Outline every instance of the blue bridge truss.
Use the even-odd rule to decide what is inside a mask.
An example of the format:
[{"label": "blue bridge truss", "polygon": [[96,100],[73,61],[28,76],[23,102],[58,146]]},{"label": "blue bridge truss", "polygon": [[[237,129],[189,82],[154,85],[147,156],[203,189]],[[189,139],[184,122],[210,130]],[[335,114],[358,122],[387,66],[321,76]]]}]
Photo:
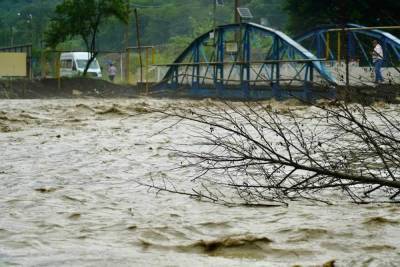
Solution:
[{"label": "blue bridge truss", "polygon": [[[334,97],[336,86],[341,84],[340,77],[334,73],[334,69],[330,65],[334,60],[339,61],[347,54],[351,58],[363,57],[363,65],[372,66],[368,56],[368,49],[362,42],[366,37],[380,40],[385,50],[385,57],[393,58],[398,61],[400,57],[400,40],[391,34],[378,30],[368,30],[359,25],[350,24],[345,27],[353,30],[342,31],[338,30],[336,25],[330,25],[314,29],[294,39],[279,31],[253,23],[242,23],[219,26],[195,39],[176,59],[172,64],[162,65],[168,68],[163,79],[157,88],[166,88],[177,91],[186,90],[190,96],[250,99],[269,98],[273,97],[280,99],[292,96],[308,99],[313,98],[316,93],[321,93],[325,96]],[[334,32],[338,41],[332,42]],[[341,39],[345,39],[345,47]],[[342,37],[346,34],[347,38]]]},{"label": "blue bridge truss", "polygon": [[[372,85],[372,81],[374,80],[373,65],[371,53],[373,49],[372,40],[378,41],[381,45],[383,49],[384,61],[384,68],[383,72],[387,83],[392,84],[400,84],[400,71],[399,67],[400,61],[400,40],[390,33],[371,27],[367,27],[355,24],[348,24],[344,25],[327,25],[315,28],[295,38],[296,41],[301,44],[318,57],[327,59],[325,66],[330,69],[339,84],[356,86],[359,85],[363,86]],[[397,27],[383,27],[388,29]]]},{"label": "blue bridge truss", "polygon": [[386,63],[389,64],[400,61],[400,39],[388,32],[359,25],[349,23],[345,25],[326,25],[315,28],[295,38],[296,42],[301,44],[318,57],[341,61],[347,56],[351,59],[358,59],[371,66],[372,65],[370,53],[371,49],[371,42],[374,38],[381,44],[384,51],[384,58]]}]

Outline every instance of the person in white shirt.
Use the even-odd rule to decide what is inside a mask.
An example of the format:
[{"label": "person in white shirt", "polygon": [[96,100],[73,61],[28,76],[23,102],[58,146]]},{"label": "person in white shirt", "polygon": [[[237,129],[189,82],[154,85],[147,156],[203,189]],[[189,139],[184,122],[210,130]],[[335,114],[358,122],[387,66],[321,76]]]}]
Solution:
[{"label": "person in white shirt", "polygon": [[375,73],[375,83],[381,83],[384,81],[381,70],[382,67],[384,62],[384,56],[382,47],[378,42],[377,40],[373,40],[372,45],[373,43],[374,48],[372,54],[372,60],[374,65]]},{"label": "person in white shirt", "polygon": [[117,73],[117,69],[112,62],[109,66],[108,71],[108,75],[111,82],[113,82],[115,77]]}]

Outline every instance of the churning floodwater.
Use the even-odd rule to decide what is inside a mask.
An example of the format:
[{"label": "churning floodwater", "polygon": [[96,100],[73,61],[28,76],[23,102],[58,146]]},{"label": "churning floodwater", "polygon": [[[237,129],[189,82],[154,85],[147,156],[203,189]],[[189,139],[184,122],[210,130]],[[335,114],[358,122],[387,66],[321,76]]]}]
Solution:
[{"label": "churning floodwater", "polygon": [[[335,259],[337,266],[400,266],[400,205],[391,204],[357,205],[346,202],[331,206],[307,202],[294,202],[287,206],[268,208],[228,207],[201,202],[179,195],[149,192],[146,188],[138,186],[137,182],[159,177],[167,177],[185,183],[185,178],[193,175],[189,170],[180,172],[179,178],[170,170],[178,164],[177,159],[165,148],[189,145],[194,142],[193,137],[184,124],[173,125],[174,120],[157,113],[148,112],[148,107],[165,108],[171,105],[200,107],[208,101],[142,99],[9,100],[0,100],[0,266],[258,266],[319,266]],[[191,186],[188,178],[186,187]]]}]

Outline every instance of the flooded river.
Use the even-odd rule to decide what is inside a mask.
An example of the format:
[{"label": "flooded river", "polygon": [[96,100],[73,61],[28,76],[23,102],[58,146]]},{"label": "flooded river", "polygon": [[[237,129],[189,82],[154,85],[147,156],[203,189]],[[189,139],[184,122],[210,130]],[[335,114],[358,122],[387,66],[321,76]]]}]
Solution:
[{"label": "flooded river", "polygon": [[161,193],[157,195],[138,185],[136,181],[161,176],[180,179],[194,175],[188,170],[177,177],[169,170],[178,164],[176,159],[164,148],[191,144],[193,138],[183,125],[170,126],[173,121],[158,114],[146,111],[148,106],[161,108],[171,105],[192,105],[201,106],[202,102],[178,100],[157,100],[144,98],[129,100],[76,99],[72,100],[0,100],[0,266],[257,266],[319,266],[335,259],[336,266],[400,266],[400,206],[391,204],[359,205],[348,203],[330,206],[299,202],[292,203],[287,207],[261,208],[236,207],[232,208],[200,202],[183,196]]}]

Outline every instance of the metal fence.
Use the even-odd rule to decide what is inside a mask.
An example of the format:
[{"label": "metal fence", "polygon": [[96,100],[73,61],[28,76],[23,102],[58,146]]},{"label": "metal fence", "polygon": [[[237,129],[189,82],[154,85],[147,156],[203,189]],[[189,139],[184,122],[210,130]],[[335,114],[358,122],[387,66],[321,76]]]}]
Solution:
[{"label": "metal fence", "polygon": [[[154,66],[159,49],[153,46],[143,46],[141,47],[129,47],[124,51],[98,51],[96,58],[100,66],[102,74],[102,79],[108,79],[108,68],[111,62],[117,69],[117,73],[114,82],[119,83],[131,84],[146,83],[155,83],[164,74],[159,72],[157,67]],[[83,52],[83,51],[72,50],[67,51],[43,49],[39,49],[33,52],[31,44],[0,48],[0,52],[9,52],[26,53],[27,57],[26,71],[27,75],[26,78],[32,79],[36,78],[40,79],[47,78],[59,78],[64,75],[60,72],[61,64],[60,58],[62,53]]]}]

